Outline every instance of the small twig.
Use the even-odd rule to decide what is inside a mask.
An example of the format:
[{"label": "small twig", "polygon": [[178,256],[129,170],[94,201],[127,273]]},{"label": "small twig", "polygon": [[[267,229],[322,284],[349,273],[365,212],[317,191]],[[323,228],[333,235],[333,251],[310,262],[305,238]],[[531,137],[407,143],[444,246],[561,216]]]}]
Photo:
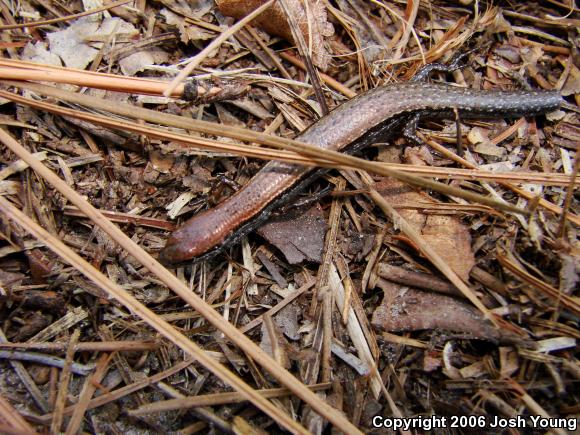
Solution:
[{"label": "small twig", "polygon": [[[24,385],[36,405],[44,412],[48,412],[50,407],[42,393],[24,366],[20,361],[11,360],[10,362],[14,370]],[[3,330],[0,327],[0,342],[4,343],[8,342]]]},{"label": "small twig", "polygon": [[[84,352],[88,351],[93,352],[119,352],[126,351],[130,352],[137,351],[149,351],[156,350],[160,347],[160,343],[156,341],[135,341],[127,340],[125,341],[97,342],[80,342],[76,344],[74,348],[75,352]],[[32,349],[46,351],[62,351],[68,349],[68,343],[62,342],[46,342],[4,343],[0,342],[0,349]]]},{"label": "small twig", "polygon": [[457,295],[464,296],[454,286],[447,281],[432,275],[405,269],[404,268],[383,263],[379,263],[370,285],[374,287],[379,279],[379,276],[389,281],[401,284],[401,285],[414,287],[433,291],[444,294]]},{"label": "small twig", "polygon": [[574,161],[575,160],[572,174],[570,178],[568,186],[564,203],[562,207],[563,212],[560,216],[559,224],[556,233],[560,238],[564,237],[566,229],[566,221],[568,217],[570,210],[572,199],[574,195],[576,184],[576,180],[580,166],[580,158],[577,151]]},{"label": "small twig", "polygon": [[[64,83],[100,89],[105,89],[109,90],[134,94],[153,95],[161,95],[167,85],[167,81],[149,79],[145,79],[108,74],[60,68],[51,66],[33,67],[25,63],[12,65],[15,61],[10,61],[7,65],[3,65],[7,60],[0,60],[0,78],[6,80],[33,81],[44,81],[56,83]],[[184,86],[180,84],[171,95],[173,97],[179,97],[183,95]]]},{"label": "small twig", "polygon": [[[61,358],[36,352],[29,352],[9,350],[0,350],[0,359],[5,359],[27,361],[54,367],[63,368],[65,364],[65,360]],[[77,375],[86,376],[94,369],[94,364],[90,365],[86,365],[78,363],[71,363],[71,372]]]},{"label": "small twig", "polygon": [[63,368],[60,376],[58,392],[55,404],[51,426],[51,433],[56,434],[60,433],[60,429],[62,425],[64,417],[63,412],[66,405],[71,374],[74,352],[74,347],[80,336],[80,329],[75,329],[70,339]]},{"label": "small twig", "polygon": [[274,65],[285,79],[293,81],[293,78],[284,66],[280,61],[278,57],[275,53],[269,46],[265,44],[263,40],[253,27],[248,25],[246,28],[247,31],[271,60]]},{"label": "small twig", "polygon": [[94,373],[86,379],[84,384],[74,411],[66,431],[64,435],[73,435],[79,432],[83,418],[91,398],[107,372],[112,355],[113,354],[102,354],[96,364],[96,367]]},{"label": "small twig", "polygon": [[322,296],[322,316],[323,338],[321,357],[322,370],[321,377],[321,382],[330,382],[332,373],[331,351],[333,338],[332,315],[334,305],[333,302],[333,295],[328,287],[323,287],[318,295]]},{"label": "small twig", "polygon": [[[242,402],[246,399],[238,393],[234,392],[221,393],[201,395],[163,401],[159,401],[128,411],[128,414],[133,416],[146,415],[151,413],[172,411],[196,407],[211,406],[216,406]],[[256,390],[263,396],[269,398],[274,398],[287,396],[292,393],[286,388],[275,388],[269,389]],[[308,386],[313,391],[322,391],[330,387],[331,383],[320,383]]]},{"label": "small twig", "polygon": [[[357,93],[346,87],[336,80],[329,76],[323,73],[318,74],[326,84],[331,88],[349,98],[352,98],[357,95]],[[285,52],[279,52],[280,57],[287,61],[293,65],[306,71],[306,65],[299,59],[289,53]]]},{"label": "small twig", "polygon": [[[1,394],[0,397],[0,421],[5,422],[9,425],[9,429],[20,435],[32,435],[37,433],[21,415],[12,406]],[[0,432],[3,433],[4,429],[0,427]]]},{"label": "small twig", "polygon": [[[160,219],[113,211],[101,210],[104,216],[113,222],[124,223],[129,223],[140,226],[160,229],[168,231],[174,231],[176,227],[175,223],[168,221],[164,219]],[[68,206],[63,210],[65,215],[83,218],[86,216],[81,211],[74,207]]]}]

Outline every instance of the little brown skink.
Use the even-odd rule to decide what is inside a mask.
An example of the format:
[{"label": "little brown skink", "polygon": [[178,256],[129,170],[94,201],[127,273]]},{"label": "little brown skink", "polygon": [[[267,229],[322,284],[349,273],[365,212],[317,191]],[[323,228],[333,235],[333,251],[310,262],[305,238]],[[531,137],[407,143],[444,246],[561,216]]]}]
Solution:
[{"label": "little brown skink", "polygon": [[[340,106],[302,132],[296,139],[327,149],[352,153],[389,136],[410,115],[431,116],[452,113],[455,109],[464,117],[494,117],[538,114],[557,109],[563,101],[560,94],[554,91],[481,91],[441,84],[417,83],[407,83],[379,87],[359,95]],[[266,220],[273,210],[288,201],[319,175],[313,168],[288,163],[271,161],[262,168],[244,187],[216,206],[193,217],[171,235],[164,249],[160,254],[160,260],[167,264],[181,263],[193,259],[208,259],[256,228]]]}]

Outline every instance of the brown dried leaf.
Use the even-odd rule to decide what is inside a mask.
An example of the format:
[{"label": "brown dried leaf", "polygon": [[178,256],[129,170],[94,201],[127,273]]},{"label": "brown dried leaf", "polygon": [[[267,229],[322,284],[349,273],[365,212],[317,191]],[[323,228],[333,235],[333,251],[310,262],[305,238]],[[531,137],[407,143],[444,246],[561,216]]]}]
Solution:
[{"label": "brown dried leaf", "polygon": [[158,151],[154,150],[150,152],[149,157],[151,163],[154,169],[160,172],[165,174],[170,172],[175,163],[175,156],[168,154],[164,154]]},{"label": "brown dried leaf", "polygon": [[489,138],[489,130],[477,127],[475,127],[468,132],[467,138],[470,143],[475,145],[474,150],[475,152],[489,156],[498,157],[502,157],[506,155],[506,149],[493,144]]},{"label": "brown dried leaf", "polygon": [[[314,64],[324,71],[328,68],[331,58],[324,45],[324,39],[332,35],[334,31],[332,24],[327,21],[327,13],[323,0],[308,0],[308,15],[300,0],[288,0],[288,4],[308,45],[310,35],[313,39],[309,42],[312,47]],[[286,17],[281,7],[276,3],[254,20],[252,24],[262,28],[270,34],[280,36],[289,41],[295,43]],[[239,19],[245,16],[263,4],[266,0],[216,0],[216,4],[222,13]]]},{"label": "brown dried leaf", "polygon": [[[469,229],[458,219],[452,216],[436,215],[430,215],[422,213],[418,210],[398,208],[398,212],[418,231],[433,248],[450,266],[461,278],[467,281],[469,277],[469,273],[475,263],[475,259],[471,246],[471,240]],[[425,195],[415,192],[402,183],[389,179],[385,179],[376,184],[376,190],[396,207],[418,202],[429,203],[435,203],[432,199]]]},{"label": "brown dried leaf", "polygon": [[311,207],[307,212],[303,212],[296,210],[278,218],[273,219],[259,229],[258,233],[281,251],[284,255],[290,264],[297,264],[305,260],[320,263],[322,259],[322,254],[324,246],[324,239],[327,229],[327,224],[320,210],[315,207]]}]

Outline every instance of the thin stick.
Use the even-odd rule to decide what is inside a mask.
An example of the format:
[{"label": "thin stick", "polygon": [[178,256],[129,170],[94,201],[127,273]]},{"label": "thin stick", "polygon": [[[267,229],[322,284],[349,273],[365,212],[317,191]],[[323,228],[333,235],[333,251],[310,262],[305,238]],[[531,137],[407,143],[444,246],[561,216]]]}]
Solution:
[{"label": "thin stick", "polygon": [[108,369],[109,363],[112,357],[112,354],[102,354],[97,362],[96,368],[93,374],[86,379],[81,392],[79,396],[79,400],[75,407],[75,409],[68,425],[65,435],[73,435],[79,432],[83,419],[89,403],[98,386],[104,377]]},{"label": "thin stick", "polygon": [[[175,410],[181,410],[189,408],[208,406],[215,406],[236,403],[240,403],[245,400],[243,396],[236,392],[229,392],[227,393],[220,393],[192,396],[187,396],[183,398],[159,401],[149,404],[144,405],[134,410],[128,411],[128,414],[133,416],[146,415],[157,412],[165,412]],[[273,388],[269,389],[256,390],[265,397],[270,398],[274,398],[287,396],[291,394],[287,388]],[[321,383],[308,386],[313,391],[323,391],[330,387],[331,383]]]},{"label": "thin stick", "polygon": [[65,363],[61,373],[58,392],[51,427],[51,433],[56,434],[60,433],[60,429],[62,425],[64,416],[63,412],[66,405],[67,394],[71,377],[71,367],[74,355],[74,347],[78,341],[80,336],[80,329],[75,329],[70,339],[69,346],[66,355]]},{"label": "thin stick", "polygon": [[[75,352],[79,352],[88,351],[92,352],[137,351],[151,351],[159,349],[161,343],[154,341],[112,341],[108,342],[79,342],[74,347]],[[31,349],[47,351],[62,351],[67,349],[68,345],[66,342],[26,342],[24,343],[0,343],[0,349]]]},{"label": "thin stick", "polygon": [[[29,424],[4,397],[0,394],[0,413],[1,421],[9,425],[12,430],[16,433],[29,435],[30,434],[35,434],[37,433]],[[2,432],[1,428],[0,432]]]},{"label": "thin stick", "polygon": [[[323,82],[333,89],[341,93],[345,96],[349,98],[356,97],[357,93],[346,87],[344,85],[328,75],[323,73],[319,73],[320,76]],[[287,61],[293,65],[305,70],[306,70],[305,64],[299,59],[289,53],[285,52],[279,52],[280,57]]]},{"label": "thin stick", "polygon": [[565,234],[567,217],[570,211],[571,202],[574,195],[574,188],[576,184],[576,180],[580,166],[580,159],[577,152],[576,154],[573,168],[573,172],[570,178],[568,187],[563,207],[563,212],[560,217],[559,226],[556,233],[560,238],[563,238]]}]

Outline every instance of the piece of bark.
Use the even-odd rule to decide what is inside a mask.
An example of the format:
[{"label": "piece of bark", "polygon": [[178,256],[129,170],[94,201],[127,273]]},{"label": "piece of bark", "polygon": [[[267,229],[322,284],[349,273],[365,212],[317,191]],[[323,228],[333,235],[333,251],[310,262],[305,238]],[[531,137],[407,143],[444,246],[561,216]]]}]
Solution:
[{"label": "piece of bark", "polygon": [[438,329],[468,334],[476,338],[488,340],[495,343],[500,342],[516,342],[521,340],[507,332],[497,329],[488,321],[484,319],[479,311],[471,306],[452,297],[434,293],[429,293],[391,283],[380,278],[376,283],[384,292],[383,300],[380,306],[374,311],[371,324],[377,329],[389,332],[394,332]]},{"label": "piece of bark", "polygon": [[66,310],[65,301],[61,293],[53,291],[28,289],[24,291],[14,293],[10,297],[11,300],[18,303],[21,307],[31,309],[38,309],[63,315]]}]

